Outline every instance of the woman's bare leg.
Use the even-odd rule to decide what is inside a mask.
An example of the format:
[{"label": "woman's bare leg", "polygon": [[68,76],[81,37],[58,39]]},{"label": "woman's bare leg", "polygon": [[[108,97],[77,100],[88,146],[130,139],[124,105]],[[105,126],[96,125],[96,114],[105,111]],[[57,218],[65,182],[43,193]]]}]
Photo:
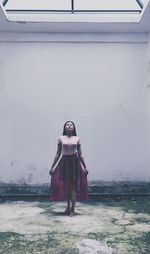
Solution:
[{"label": "woman's bare leg", "polygon": [[71,200],[67,199],[67,207],[70,208],[70,201]]},{"label": "woman's bare leg", "polygon": [[71,199],[72,203],[71,210],[71,214],[70,215],[74,216],[75,215],[74,211],[76,202],[76,193],[75,188],[71,186]]},{"label": "woman's bare leg", "polygon": [[69,188],[67,195],[67,206],[65,212],[65,214],[69,214],[70,213],[70,209],[71,197],[71,193]]},{"label": "woman's bare leg", "polygon": [[71,197],[71,193],[69,192],[68,191],[67,200],[67,207],[70,211],[70,204],[71,200],[70,202]]}]

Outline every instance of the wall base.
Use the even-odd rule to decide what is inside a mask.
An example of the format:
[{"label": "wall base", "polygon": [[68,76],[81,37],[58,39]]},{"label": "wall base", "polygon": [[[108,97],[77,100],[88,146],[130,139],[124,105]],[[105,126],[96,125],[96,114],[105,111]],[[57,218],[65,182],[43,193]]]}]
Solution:
[{"label": "wall base", "polygon": [[[88,184],[88,188],[89,196],[94,198],[95,197],[123,197],[142,196],[150,196],[150,182],[138,181],[112,181],[108,182],[104,181],[89,181]],[[49,194],[50,187],[49,184],[37,185],[27,185],[9,184],[1,183],[0,186],[0,198],[21,198],[19,197],[30,198],[36,197],[43,198],[48,198]]]}]

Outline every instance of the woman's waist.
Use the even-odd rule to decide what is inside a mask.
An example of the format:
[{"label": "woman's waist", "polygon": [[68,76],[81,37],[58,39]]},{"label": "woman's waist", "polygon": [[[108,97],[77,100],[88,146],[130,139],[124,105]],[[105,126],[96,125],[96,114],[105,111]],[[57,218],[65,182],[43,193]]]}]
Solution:
[{"label": "woman's waist", "polygon": [[73,156],[77,156],[78,155],[77,151],[76,153],[68,154],[62,154],[63,158],[64,157],[70,156],[69,157]]}]

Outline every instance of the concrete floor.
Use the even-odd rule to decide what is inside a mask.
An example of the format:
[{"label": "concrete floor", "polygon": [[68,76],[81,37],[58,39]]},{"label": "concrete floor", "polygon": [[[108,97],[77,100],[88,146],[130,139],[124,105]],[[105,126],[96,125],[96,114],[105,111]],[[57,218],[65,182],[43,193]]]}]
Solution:
[{"label": "concrete floor", "polygon": [[30,201],[10,201],[0,202],[0,254],[10,253],[13,254],[38,253],[47,254],[78,254],[109,254],[113,253],[120,254],[134,253],[141,254],[150,254],[150,198],[145,198],[120,199],[114,200],[109,198],[104,200],[77,202],[76,205],[76,209],[77,215],[74,217],[65,216],[63,212],[65,210],[66,202]]}]

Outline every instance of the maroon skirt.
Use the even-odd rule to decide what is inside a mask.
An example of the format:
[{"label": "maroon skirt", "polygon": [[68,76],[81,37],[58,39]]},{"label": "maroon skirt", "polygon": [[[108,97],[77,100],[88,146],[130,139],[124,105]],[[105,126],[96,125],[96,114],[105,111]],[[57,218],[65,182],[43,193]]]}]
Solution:
[{"label": "maroon skirt", "polygon": [[50,196],[49,201],[60,201],[67,200],[68,194],[70,191],[70,186],[74,187],[76,192],[76,201],[87,200],[89,199],[88,194],[87,175],[85,174],[81,165],[80,159],[77,153],[76,154],[68,155],[62,155],[62,156],[51,177],[50,192]]}]

